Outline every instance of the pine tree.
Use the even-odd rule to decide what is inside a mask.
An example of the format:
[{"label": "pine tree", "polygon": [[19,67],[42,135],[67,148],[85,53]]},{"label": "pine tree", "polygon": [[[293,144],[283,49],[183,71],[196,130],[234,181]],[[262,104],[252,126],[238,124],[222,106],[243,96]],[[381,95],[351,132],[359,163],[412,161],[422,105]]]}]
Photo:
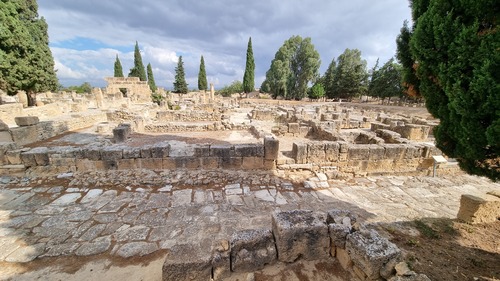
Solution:
[{"label": "pine tree", "polygon": [[114,77],[124,77],[123,72],[122,66],[120,61],[118,55],[116,55],[116,59],[114,65]]},{"label": "pine tree", "polygon": [[157,90],[157,86],[156,86],[154,77],[151,64],[149,63],[148,62],[147,68],[147,72],[148,84],[152,92],[155,93]]},{"label": "pine tree", "polygon": [[498,0],[413,0],[411,3],[414,26],[409,40],[410,54],[417,64],[411,67],[415,69],[419,85],[419,91],[425,99],[427,110],[441,122],[434,130],[436,146],[448,156],[457,159],[461,168],[470,173],[487,176],[495,181],[500,179],[500,80],[499,76],[500,62],[499,50],[500,34],[498,30]]},{"label": "pine tree", "polygon": [[325,95],[330,98],[334,98],[334,91],[335,85],[334,80],[336,68],[336,62],[335,58],[333,58],[324,75],[322,79],[325,92]]},{"label": "pine tree", "polygon": [[54,61],[48,43],[48,26],[43,17],[39,19],[38,12],[38,6],[35,0],[28,0],[24,1],[3,1],[0,7],[0,88],[6,90],[8,94],[13,95],[22,90],[26,92],[28,99],[28,106],[36,105],[36,93],[44,91],[56,90],[59,84],[57,78],[54,68]]},{"label": "pine tree", "polygon": [[243,88],[245,93],[247,93],[251,92],[255,90],[255,84],[254,80],[255,66],[253,54],[251,37],[250,37],[248,42],[246,58],[246,66],[244,75],[243,80]]},{"label": "pine tree", "polygon": [[361,51],[354,49],[346,49],[343,54],[340,55],[337,60],[337,65],[333,81],[334,86],[333,91],[333,97],[351,99],[356,96],[363,94],[367,91],[367,84],[368,74],[366,68],[366,61],[361,59]]},{"label": "pine tree", "polygon": [[188,84],[186,83],[185,76],[184,67],[181,55],[178,60],[178,63],[176,68],[175,69],[175,75],[174,90],[175,93],[187,93],[188,91]]},{"label": "pine tree", "polygon": [[203,56],[201,56],[199,72],[198,77],[198,89],[201,91],[206,91],[208,88],[208,84],[206,75],[205,64]]},{"label": "pine tree", "polygon": [[139,77],[140,81],[147,81],[146,72],[142,61],[142,57],[139,49],[138,42],[136,41],[134,53],[134,66],[130,71],[128,76],[131,77]]}]

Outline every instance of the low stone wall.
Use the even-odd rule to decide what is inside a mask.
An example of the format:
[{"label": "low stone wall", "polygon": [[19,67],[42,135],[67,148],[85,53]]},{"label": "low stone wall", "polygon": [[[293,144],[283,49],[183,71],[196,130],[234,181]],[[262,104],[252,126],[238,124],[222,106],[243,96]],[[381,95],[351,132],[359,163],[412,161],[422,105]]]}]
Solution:
[{"label": "low stone wall", "polygon": [[[306,209],[272,213],[272,229],[253,229],[236,232],[227,240],[223,240],[211,246],[203,245],[176,245],[170,248],[162,268],[164,281],[204,280],[224,280],[231,277],[233,273],[255,272],[278,263],[293,263],[300,259],[311,261],[318,260],[340,264],[339,272],[330,272],[334,276],[348,276],[348,280],[395,280],[396,266],[402,260],[400,248],[381,236],[375,231],[366,229],[356,223],[356,217],[344,210],[332,210],[327,213],[315,212]],[[417,280],[428,280],[425,275],[419,275],[422,279]]]},{"label": "low stone wall", "polygon": [[385,174],[389,173],[394,174],[403,173],[422,172],[426,173],[431,172],[433,165],[432,155],[437,155],[441,154],[439,150],[433,146],[425,144],[350,144],[346,142],[320,141],[311,141],[309,142],[297,142],[293,143],[292,156],[296,164],[314,164],[324,166],[335,166],[340,172],[351,173],[358,175],[375,174]]},{"label": "low stone wall", "polygon": [[195,110],[189,111],[167,110],[169,111],[161,111],[157,112],[156,118],[158,122],[181,121],[185,122],[202,121],[221,121],[221,114],[213,112],[199,111]]},{"label": "low stone wall", "polygon": [[9,165],[23,165],[27,168],[39,166],[51,166],[55,169],[67,171],[89,171],[141,169],[161,170],[166,169],[216,169],[220,168],[240,170],[266,169],[265,170],[275,169],[279,148],[279,141],[273,137],[266,137],[263,144],[212,145],[199,145],[195,146],[191,155],[185,156],[171,156],[171,145],[167,142],[139,147],[130,147],[119,144],[102,147],[38,147],[31,149],[18,149],[4,152]]},{"label": "low stone wall", "polygon": [[199,124],[201,123],[187,124],[184,122],[178,122],[180,123],[173,122],[169,122],[157,124],[150,124],[144,125],[144,132],[153,133],[183,132],[191,132],[212,131],[235,130],[246,130],[250,129],[250,126],[245,124],[233,124],[226,120],[211,123]]},{"label": "low stone wall", "polygon": [[428,138],[431,127],[426,125],[406,124],[402,121],[391,121],[390,124],[380,123],[377,122],[371,123],[371,131],[384,130],[390,130],[400,134],[401,137],[409,140],[420,141],[424,141]]}]

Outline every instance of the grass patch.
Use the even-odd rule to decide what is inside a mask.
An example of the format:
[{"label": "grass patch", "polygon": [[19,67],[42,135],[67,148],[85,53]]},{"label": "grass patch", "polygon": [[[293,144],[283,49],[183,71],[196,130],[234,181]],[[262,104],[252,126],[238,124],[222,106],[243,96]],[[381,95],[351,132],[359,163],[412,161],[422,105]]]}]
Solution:
[{"label": "grass patch", "polygon": [[439,233],[425,223],[420,220],[415,220],[414,222],[415,226],[419,231],[422,235],[428,238],[434,239],[438,239],[441,237]]}]

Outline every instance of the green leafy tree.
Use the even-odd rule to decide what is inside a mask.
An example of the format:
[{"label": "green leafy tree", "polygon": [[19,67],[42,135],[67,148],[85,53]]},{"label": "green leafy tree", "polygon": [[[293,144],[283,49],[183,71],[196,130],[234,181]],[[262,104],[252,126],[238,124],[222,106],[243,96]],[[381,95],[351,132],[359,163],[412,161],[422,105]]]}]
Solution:
[{"label": "green leafy tree", "polygon": [[384,64],[381,68],[378,68],[378,60],[372,71],[370,83],[368,89],[368,95],[381,98],[384,100],[387,98],[391,99],[391,97],[401,96],[403,93],[403,89],[401,83],[401,66],[395,62],[394,58],[392,58]]},{"label": "green leafy tree", "polygon": [[44,91],[56,90],[59,84],[54,67],[54,61],[48,43],[48,26],[43,17],[39,18],[37,10],[38,6],[35,0],[17,0],[13,1],[2,1],[0,7],[0,88],[4,89],[9,95],[14,95],[21,90],[26,92],[28,100],[28,105],[32,106],[36,104],[36,93]]},{"label": "green leafy tree", "polygon": [[174,84],[174,92],[177,93],[187,93],[188,91],[188,85],[186,82],[185,78],[184,65],[182,60],[182,56],[180,56],[178,60],[178,63],[176,68],[175,69],[175,80],[173,84]]},{"label": "green leafy tree", "polygon": [[402,66],[402,83],[406,94],[410,97],[417,98],[421,97],[419,90],[419,81],[416,74],[416,69],[417,63],[416,63],[410,50],[410,45],[409,45],[412,32],[408,26],[408,22],[405,21],[398,36],[396,40],[397,48],[396,56],[398,60]]},{"label": "green leafy tree", "polygon": [[259,91],[261,93],[268,93],[270,92],[269,83],[268,84],[267,80],[264,80],[261,85]]},{"label": "green leafy tree", "polygon": [[494,180],[500,179],[500,71],[500,34],[498,30],[498,1],[492,0],[413,0],[412,5],[414,26],[409,43],[411,55],[418,64],[415,68],[419,83],[419,91],[425,99],[427,108],[432,115],[440,119],[440,123],[435,129],[436,146],[447,155],[456,158],[463,169],[471,174],[484,175]]},{"label": "green leafy tree", "polygon": [[227,85],[221,89],[217,91],[220,94],[225,97],[228,97],[236,93],[242,93],[243,91],[243,84],[241,81],[235,80],[237,81],[233,81],[230,85]]},{"label": "green leafy tree", "polygon": [[59,90],[71,92],[75,92],[80,94],[87,93],[91,93],[92,91],[92,87],[90,83],[89,82],[85,82],[78,86],[70,86],[66,88],[62,88]]},{"label": "green leafy tree", "polygon": [[317,82],[309,89],[308,94],[309,98],[314,99],[319,99],[324,97],[325,95],[325,91],[323,86],[321,83]]},{"label": "green leafy tree", "polygon": [[255,66],[253,54],[252,44],[251,37],[250,37],[248,42],[246,58],[246,64],[245,71],[243,79],[243,89],[246,94],[255,90],[255,84],[254,80]]},{"label": "green leafy tree", "polygon": [[152,92],[155,93],[157,91],[157,87],[155,81],[155,79],[153,73],[152,67],[150,63],[148,63],[147,68],[147,72],[148,84]]},{"label": "green leafy tree", "polygon": [[130,71],[128,75],[128,77],[139,77],[140,81],[147,81],[146,73],[144,65],[142,61],[142,57],[139,48],[137,40],[136,42],[134,52],[134,66]]},{"label": "green leafy tree", "polygon": [[336,86],[334,81],[336,69],[336,62],[334,57],[331,62],[322,78],[325,92],[325,95],[329,97],[329,98],[333,98],[334,96],[334,90]]},{"label": "green leafy tree", "polygon": [[361,58],[361,51],[354,49],[346,49],[343,54],[340,55],[337,60],[337,64],[333,80],[334,86],[332,90],[332,97],[339,98],[345,98],[351,100],[352,98],[360,95],[366,93],[367,89],[367,84],[368,74],[366,68],[366,61]]},{"label": "green leafy tree", "polygon": [[119,58],[117,54],[116,57],[114,65],[114,77],[124,77],[123,72],[122,66]]},{"label": "green leafy tree", "polygon": [[281,96],[287,99],[294,99],[299,100],[306,96],[307,92],[308,84],[315,81],[318,77],[318,72],[321,61],[319,54],[315,49],[310,38],[303,39],[299,36],[292,36],[290,39],[286,40],[277,52],[271,64],[270,68],[266,73],[266,79],[265,83],[267,83],[270,91],[274,97]]},{"label": "green leafy tree", "polygon": [[203,56],[201,56],[199,72],[198,77],[198,89],[201,91],[206,91],[208,88],[208,84],[206,75],[205,64]]}]

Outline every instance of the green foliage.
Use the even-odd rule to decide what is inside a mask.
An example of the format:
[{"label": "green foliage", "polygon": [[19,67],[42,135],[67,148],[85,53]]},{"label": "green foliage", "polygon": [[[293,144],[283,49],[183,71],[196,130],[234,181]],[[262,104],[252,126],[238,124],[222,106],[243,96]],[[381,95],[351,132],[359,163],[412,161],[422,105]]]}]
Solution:
[{"label": "green foliage", "polygon": [[336,62],[333,58],[325,73],[323,77],[322,76],[323,83],[325,90],[325,94],[329,97],[333,97],[334,95],[335,89],[334,91],[335,85],[334,81],[336,70]]},{"label": "green foliage", "polygon": [[414,222],[415,226],[423,236],[428,237],[426,238],[437,239],[441,237],[441,236],[438,232],[429,226],[424,222],[420,220],[415,220]]},{"label": "green foliage", "polygon": [[270,89],[269,84],[267,80],[264,80],[261,85],[259,91],[261,93],[269,93],[270,91]]},{"label": "green foliage", "polygon": [[500,75],[500,34],[497,27],[498,13],[498,0],[421,0],[412,2],[412,9],[415,23],[409,44],[412,57],[419,63],[416,72],[419,79],[419,90],[426,100],[426,106],[432,115],[440,119],[440,124],[436,127],[434,133],[437,147],[447,155],[457,159],[464,170],[472,174],[484,175],[494,180],[500,179]]},{"label": "green foliage", "polygon": [[11,1],[2,1],[0,7],[0,87],[10,95],[14,95],[20,90],[26,91],[28,98],[28,103],[30,106],[35,105],[37,92],[56,90],[58,85],[58,81],[54,67],[54,61],[48,43],[48,27],[43,17],[39,19],[37,10],[38,8],[36,1],[32,0],[15,0]]},{"label": "green foliage", "polygon": [[243,79],[243,89],[246,94],[255,90],[255,84],[254,80],[255,70],[255,66],[252,46],[251,37],[250,37],[248,42],[246,58],[246,64],[245,71]]},{"label": "green foliage", "polygon": [[354,49],[346,49],[343,54],[340,55],[337,60],[337,65],[334,72],[332,84],[329,89],[330,98],[345,98],[350,100],[354,97],[364,94],[367,90],[367,84],[368,74],[366,68],[366,61],[361,59],[361,51]]},{"label": "green foliage", "polygon": [[147,72],[148,84],[152,92],[155,93],[157,90],[157,88],[154,77],[151,64],[149,63],[148,62],[147,68]]},{"label": "green foliage", "polygon": [[419,83],[418,79],[416,75],[416,68],[415,70],[416,63],[411,53],[409,44],[412,33],[408,26],[408,22],[405,21],[398,36],[396,40],[397,48],[396,56],[402,67],[401,73],[402,77],[402,83],[406,94],[411,97],[421,97],[419,90]]},{"label": "green foliage", "polygon": [[128,77],[139,77],[140,81],[147,81],[146,72],[142,61],[142,57],[139,48],[137,40],[136,42],[134,52],[134,66],[130,71],[128,75]]},{"label": "green foliage", "polygon": [[69,92],[73,92],[73,91],[80,94],[87,93],[91,93],[92,91],[92,87],[90,83],[89,82],[85,82],[78,86],[70,86],[66,88],[61,88],[60,90]]},{"label": "green foliage", "polygon": [[303,39],[299,36],[293,36],[285,41],[282,47],[277,51],[269,69],[266,73],[266,81],[269,91],[274,97],[281,96],[287,99],[292,99],[301,100],[307,93],[308,83],[313,82],[319,77],[318,72],[320,64],[320,59],[319,54],[315,49],[310,38]]},{"label": "green foliage", "polygon": [[372,72],[370,83],[368,89],[368,95],[384,99],[403,95],[403,89],[401,83],[401,66],[395,62],[393,58],[392,58],[384,64],[380,69],[377,69],[378,61]]},{"label": "green foliage", "polygon": [[178,60],[178,63],[176,68],[175,69],[175,80],[173,84],[174,84],[174,91],[172,92],[179,93],[187,93],[188,91],[188,85],[186,82],[185,78],[184,65],[182,60],[182,56],[180,56]]},{"label": "green foliage", "polygon": [[243,89],[243,85],[241,81],[236,81],[238,80],[234,81],[229,85],[227,85],[221,89],[217,91],[220,94],[225,97],[228,97],[235,93],[240,93],[244,92]]},{"label": "green foliage", "polygon": [[317,99],[321,98],[325,96],[325,91],[323,85],[320,83],[316,83],[309,89],[308,94],[309,98],[313,99]]},{"label": "green foliage", "polygon": [[199,73],[198,76],[198,88],[200,91],[205,90],[205,92],[208,88],[208,84],[206,75],[205,64],[203,56],[201,56]]},{"label": "green foliage", "polygon": [[124,77],[123,72],[122,66],[120,61],[118,55],[116,55],[116,59],[114,65],[114,77]]},{"label": "green foliage", "polygon": [[158,104],[159,106],[161,102],[162,101],[164,100],[164,98],[161,94],[153,93],[151,96],[153,102]]}]

